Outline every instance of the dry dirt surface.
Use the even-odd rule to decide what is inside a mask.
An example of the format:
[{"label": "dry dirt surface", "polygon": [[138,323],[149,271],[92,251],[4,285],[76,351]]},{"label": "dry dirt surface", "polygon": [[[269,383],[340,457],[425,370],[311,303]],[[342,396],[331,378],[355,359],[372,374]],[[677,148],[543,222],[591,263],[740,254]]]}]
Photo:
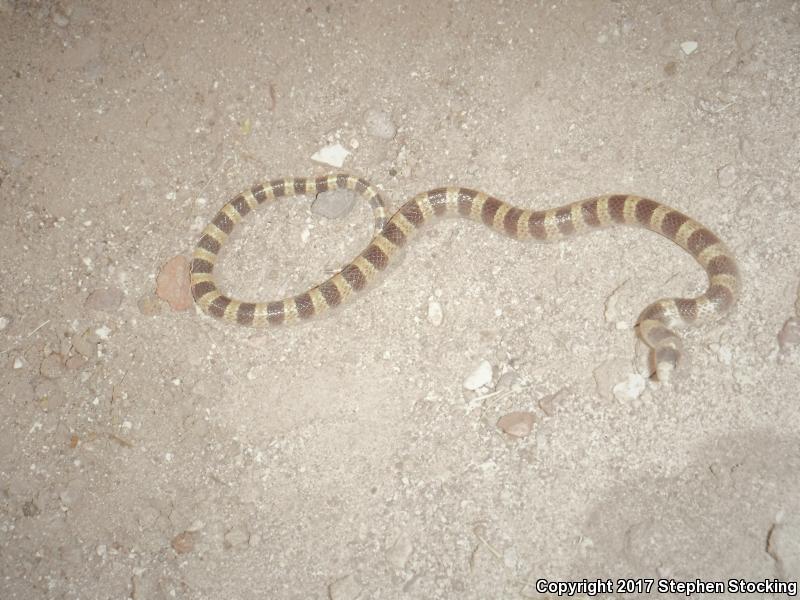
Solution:
[{"label": "dry dirt surface", "polygon": [[[617,598],[688,597],[657,586],[743,579],[754,597],[786,598],[800,575],[800,130],[800,6],[797,2],[475,1],[132,2],[0,0],[0,599],[517,599],[557,597],[542,583],[634,578]],[[706,276],[688,254],[656,233],[630,228],[609,229],[551,244],[517,243],[466,220],[446,220],[427,228],[381,282],[319,322],[259,331],[212,319],[196,310],[187,293],[187,261],[202,229],[226,199],[264,179],[340,172],[357,173],[379,186],[393,209],[418,192],[446,184],[478,188],[527,208],[544,208],[603,193],[635,193],[659,199],[703,222],[731,246],[744,279],[740,301],[726,318],[684,331],[686,358],[675,386],[647,380],[646,353],[633,328],[640,310],[659,297],[701,293]],[[335,202],[298,198],[267,205],[240,225],[222,252],[217,281],[237,297],[266,300],[301,292],[347,263],[371,239],[371,210],[360,200],[348,211]],[[730,587],[691,598],[740,597]]]}]

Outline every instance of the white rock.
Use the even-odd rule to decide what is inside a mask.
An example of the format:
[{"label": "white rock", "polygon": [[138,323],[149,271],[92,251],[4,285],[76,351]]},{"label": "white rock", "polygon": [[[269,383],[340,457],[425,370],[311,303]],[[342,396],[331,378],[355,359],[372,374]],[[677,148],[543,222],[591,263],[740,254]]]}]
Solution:
[{"label": "white rock", "polygon": [[0,331],[1,331],[7,328],[11,321],[10,317],[4,316],[0,316]]},{"label": "white rock", "polygon": [[646,380],[640,374],[629,374],[626,380],[619,383],[614,386],[613,391],[614,396],[620,401],[633,400],[639,397],[645,389],[646,385]]},{"label": "white rock", "polygon": [[680,44],[681,49],[686,56],[690,55],[697,50],[699,44],[695,41],[685,41]]},{"label": "white rock", "polygon": [[441,325],[443,321],[443,311],[440,303],[434,300],[429,300],[428,306],[427,317],[430,323],[437,327]]},{"label": "white rock", "polygon": [[463,386],[468,390],[473,391],[490,384],[492,380],[492,366],[488,361],[482,360],[477,367],[464,381]]},{"label": "white rock", "polygon": [[351,153],[338,142],[324,147],[317,151],[311,158],[313,160],[325,164],[339,168],[342,167],[346,158]]}]

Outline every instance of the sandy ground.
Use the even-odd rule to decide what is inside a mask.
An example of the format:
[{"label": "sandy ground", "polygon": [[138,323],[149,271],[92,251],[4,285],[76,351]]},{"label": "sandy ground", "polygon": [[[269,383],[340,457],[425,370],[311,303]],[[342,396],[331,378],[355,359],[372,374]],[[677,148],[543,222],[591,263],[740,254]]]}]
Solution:
[{"label": "sandy ground", "polygon": [[[794,581],[800,577],[800,329],[797,324],[800,251],[800,8],[797,2],[348,2],[136,2],[0,0],[0,597],[4,599],[542,598],[536,580],[612,579]],[[158,271],[175,255],[189,255],[202,227],[231,195],[265,178],[338,171],[310,160],[315,151],[337,142],[350,152],[342,168],[378,183],[393,208],[421,190],[447,184],[477,187],[528,208],[545,208],[600,193],[629,192],[657,198],[701,220],[727,242],[739,260],[745,288],[730,316],[684,333],[688,362],[677,385],[667,388],[642,379],[645,352],[632,327],[640,310],[659,296],[700,293],[705,275],[682,250],[649,231],[614,229],[549,245],[519,244],[466,221],[446,221],[426,230],[382,283],[330,317],[300,327],[263,331],[231,326],[191,310],[176,310],[154,295]],[[302,291],[353,257],[370,238],[370,209],[359,204],[344,218],[325,219],[302,198],[266,207],[230,241],[219,275],[227,290],[260,301]],[[534,421],[528,434],[514,438],[496,426],[500,416],[524,412]],[[463,386],[484,360],[492,366],[491,381],[475,392]],[[738,597],[730,590],[691,598]],[[634,589],[625,598],[655,596]]]}]

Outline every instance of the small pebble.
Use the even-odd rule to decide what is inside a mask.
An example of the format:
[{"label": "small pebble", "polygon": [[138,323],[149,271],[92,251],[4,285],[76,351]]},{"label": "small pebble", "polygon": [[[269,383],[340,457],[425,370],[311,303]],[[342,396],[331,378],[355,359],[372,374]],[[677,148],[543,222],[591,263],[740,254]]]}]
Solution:
[{"label": "small pebble", "polygon": [[151,293],[146,293],[137,300],[137,307],[142,315],[147,316],[154,316],[160,314],[162,309],[162,303],[160,299]]},{"label": "small pebble", "polygon": [[408,538],[404,535],[401,535],[397,540],[393,546],[386,551],[386,557],[389,563],[397,569],[400,570],[404,569],[413,549],[412,545]]},{"label": "small pebble", "polygon": [[88,358],[93,358],[97,356],[97,345],[99,340],[97,338],[91,331],[87,330],[83,334],[79,335],[73,336],[71,340],[73,348],[82,356]]},{"label": "small pebble", "polygon": [[338,219],[348,214],[351,210],[355,203],[356,198],[354,194],[348,190],[340,189],[320,193],[312,203],[311,209],[314,214],[330,219]]},{"label": "small pebble", "polygon": [[187,310],[192,304],[189,262],[183,255],[177,255],[166,262],[161,268],[157,278],[156,293],[159,297],[168,302],[173,310],[178,311]]},{"label": "small pebble", "polygon": [[427,317],[430,323],[437,327],[443,324],[443,311],[440,303],[434,300],[429,300],[428,306]]},{"label": "small pebble", "polygon": [[322,148],[312,155],[311,159],[314,161],[338,168],[342,167],[346,158],[351,153],[337,142]]},{"label": "small pebble", "polygon": [[41,512],[39,508],[32,499],[23,504],[22,509],[23,516],[28,517],[33,517],[37,516]]},{"label": "small pebble", "polygon": [[40,371],[41,375],[49,379],[56,379],[60,377],[64,374],[65,368],[63,358],[59,353],[52,353],[43,359],[40,365]]},{"label": "small pebble", "polygon": [[492,366],[488,361],[482,360],[474,371],[464,380],[463,385],[467,390],[473,391],[489,385],[492,380]]},{"label": "small pebble", "polygon": [[773,527],[767,541],[767,551],[770,556],[775,558],[776,562],[781,565],[787,575],[787,579],[795,580],[800,572],[800,548],[796,542],[800,537],[800,519],[790,513],[788,516],[781,515]]},{"label": "small pebble", "polygon": [[335,581],[329,585],[328,591],[329,599],[332,600],[356,600],[359,596],[361,592],[361,588],[355,579],[353,575],[348,575]]},{"label": "small pebble", "polygon": [[369,109],[365,115],[365,123],[369,134],[380,139],[390,140],[394,138],[397,131],[396,127],[392,121],[391,116],[388,112],[376,109]]},{"label": "small pebble", "polygon": [[84,302],[84,306],[89,309],[98,310],[109,312],[115,311],[120,305],[124,297],[124,293],[117,288],[104,288],[95,290],[91,292]]},{"label": "small pebble", "polygon": [[4,330],[9,326],[11,322],[11,318],[7,316],[3,315],[4,316],[0,316],[0,331]]},{"label": "small pebble", "polygon": [[235,547],[243,545],[247,543],[249,539],[249,534],[243,529],[237,527],[226,533],[224,537],[225,544],[229,547]]},{"label": "small pebble", "polygon": [[533,413],[522,411],[505,414],[497,422],[497,427],[509,435],[515,437],[525,437],[531,433],[535,419]]},{"label": "small pebble", "polygon": [[778,335],[778,343],[781,351],[785,352],[789,350],[800,343],[800,319],[793,317],[786,321]]},{"label": "small pebble", "polygon": [[185,554],[191,551],[194,547],[194,537],[191,532],[185,531],[175,536],[171,541],[171,545],[177,554]]},{"label": "small pebble", "polygon": [[718,183],[722,187],[729,187],[733,185],[736,181],[736,168],[732,165],[728,164],[718,169],[717,174]]},{"label": "small pebble", "polygon": [[68,13],[69,11],[59,4],[55,6],[52,10],[51,16],[54,23],[60,27],[66,27],[69,25],[70,21]]},{"label": "small pebble", "polygon": [[686,55],[690,55],[696,51],[698,47],[698,43],[695,41],[685,41],[680,44],[681,51]]},{"label": "small pebble", "polygon": [[513,371],[507,371],[499,377],[496,387],[498,389],[510,389],[518,382],[519,378],[518,374]]},{"label": "small pebble", "polygon": [[646,380],[640,374],[629,374],[626,380],[615,385],[612,390],[615,397],[620,401],[633,400],[639,397],[645,389],[646,385]]}]

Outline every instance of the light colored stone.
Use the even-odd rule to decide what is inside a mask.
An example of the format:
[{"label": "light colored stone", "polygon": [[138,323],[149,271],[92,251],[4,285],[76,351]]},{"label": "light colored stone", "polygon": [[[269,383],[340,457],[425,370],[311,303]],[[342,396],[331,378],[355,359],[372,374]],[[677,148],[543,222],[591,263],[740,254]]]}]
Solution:
[{"label": "light colored stone", "polygon": [[355,600],[361,595],[361,588],[355,579],[353,575],[348,575],[335,581],[329,585],[328,592],[330,600]]},{"label": "light colored stone", "polygon": [[429,322],[435,326],[440,326],[443,322],[443,311],[440,303],[435,300],[430,300],[428,304],[427,317]]},{"label": "light colored stone", "polygon": [[463,385],[467,390],[473,391],[489,385],[492,380],[492,366],[488,361],[482,360],[469,376],[464,380]]},{"label": "light colored stone", "polygon": [[412,545],[406,534],[401,534],[391,548],[386,551],[386,557],[389,563],[397,569],[400,570],[404,569],[413,549]]},{"label": "light colored stone", "polygon": [[337,142],[338,143],[331,144],[322,148],[312,155],[311,159],[316,162],[339,168],[343,166],[345,160],[350,153],[347,149]]},{"label": "light colored stone", "polygon": [[691,41],[685,41],[680,44],[680,48],[685,55],[690,55],[696,51],[698,47],[698,42],[689,40]]},{"label": "light colored stone", "polygon": [[613,388],[613,394],[619,401],[633,400],[637,398],[642,394],[646,387],[646,380],[640,374],[630,373],[624,381],[617,383]]}]

